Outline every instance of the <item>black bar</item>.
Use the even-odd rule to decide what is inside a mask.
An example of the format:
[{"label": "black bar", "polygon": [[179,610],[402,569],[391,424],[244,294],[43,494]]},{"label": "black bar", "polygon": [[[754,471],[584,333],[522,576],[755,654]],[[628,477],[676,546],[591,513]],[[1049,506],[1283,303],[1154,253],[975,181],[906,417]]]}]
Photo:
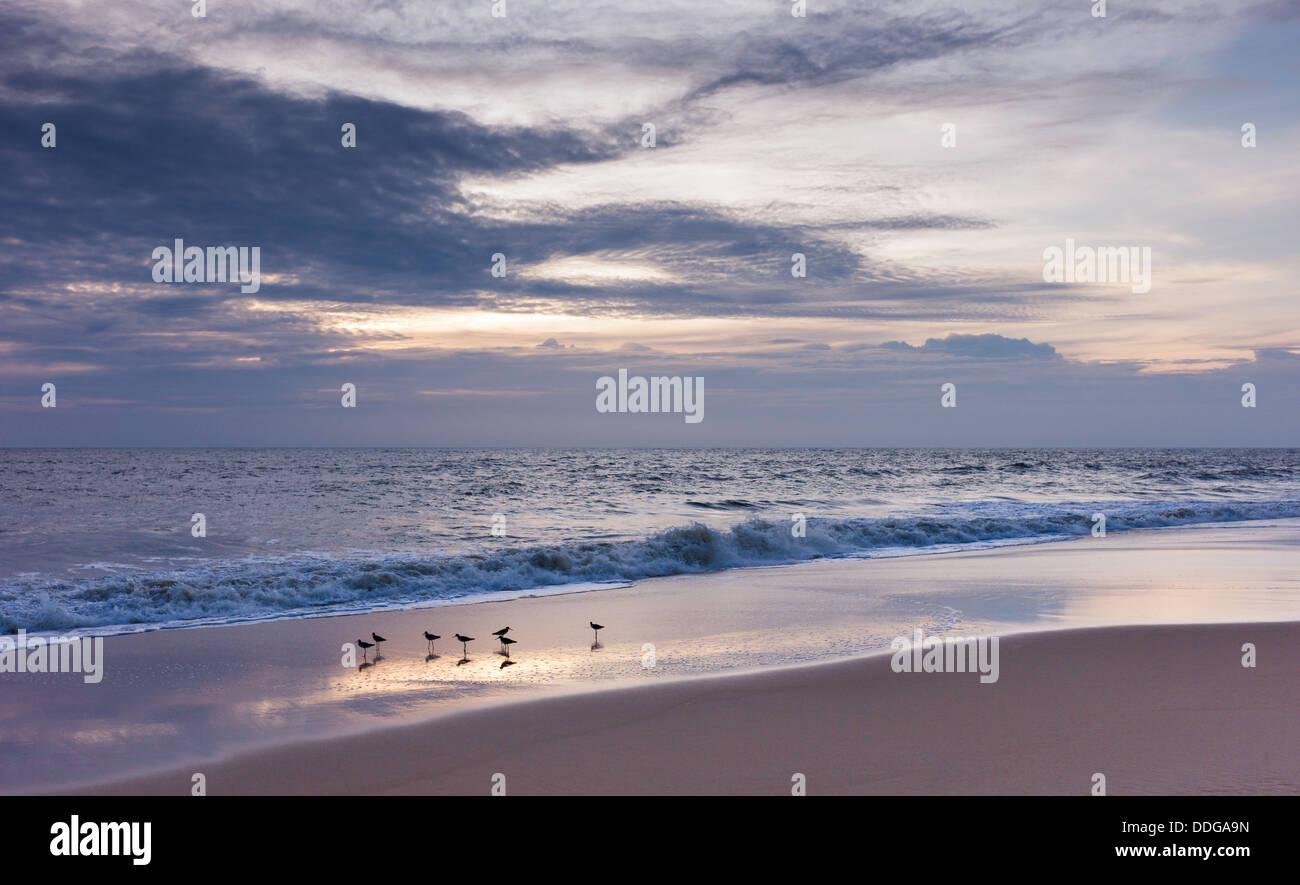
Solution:
[{"label": "black bar", "polygon": [[[744,865],[775,859],[813,864],[830,851],[861,870],[901,862],[950,874],[959,866],[1051,862],[1042,872],[1066,873],[1079,864],[1176,871],[1200,863],[1225,872],[1250,861],[1294,862],[1295,803],[1287,797],[1057,797],[673,798],[541,798],[479,797],[324,797],[10,798],[2,804],[4,855],[8,869],[135,871],[269,873],[285,870],[352,876],[371,870],[433,870],[446,879],[462,867],[497,878],[493,867],[509,858],[535,876],[540,867],[585,873],[597,868],[614,877],[708,852],[720,861]],[[79,822],[150,822],[150,863],[135,865],[129,851],[117,856],[53,856],[51,828],[75,816]],[[1179,847],[1211,848],[1209,858],[1178,855]],[[1118,856],[1130,848],[1153,852],[1155,857]],[[1219,850],[1245,849],[1247,856],[1224,856]],[[1153,834],[1124,826],[1164,826]],[[1170,822],[1181,823],[1186,830],[1170,833]]]}]

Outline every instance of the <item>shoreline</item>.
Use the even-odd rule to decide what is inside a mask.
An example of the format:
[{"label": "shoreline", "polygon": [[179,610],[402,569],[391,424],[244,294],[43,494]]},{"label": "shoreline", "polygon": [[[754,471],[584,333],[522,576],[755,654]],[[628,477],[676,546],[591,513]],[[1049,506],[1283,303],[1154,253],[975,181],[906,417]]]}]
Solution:
[{"label": "shoreline", "polygon": [[[76,674],[6,676],[0,700],[0,794],[46,793],[140,776],[181,765],[212,766],[224,759],[330,738],[363,737],[464,712],[511,707],[535,699],[562,699],[627,687],[701,682],[700,677],[770,675],[812,664],[850,663],[886,653],[892,638],[912,633],[1023,636],[1089,627],[1262,623],[1292,624],[1300,619],[1300,519],[1127,532],[1065,544],[1031,544],[926,556],[831,560],[650,579],[619,589],[427,608],[226,625],[227,629],[155,630],[106,638],[105,677],[100,685],[83,685]],[[341,666],[342,646],[373,631],[388,637],[383,658],[364,667]],[[510,623],[518,640],[510,665],[497,653],[491,631]],[[463,666],[460,646],[446,642],[456,631],[477,637]],[[445,637],[430,658],[420,631],[431,629]],[[604,624],[600,648],[592,648],[588,619]],[[641,666],[647,644],[656,651],[653,670]]]},{"label": "shoreline", "polygon": [[[24,630],[28,637],[67,636],[127,636],[169,630],[191,630],[361,616],[391,612],[408,612],[592,593],[631,588],[643,583],[675,578],[708,577],[739,572],[791,569],[824,563],[863,562],[972,554],[1011,548],[1050,546],[1088,541],[1089,535],[1048,536],[982,540],[961,544],[936,544],[918,547],[887,547],[865,552],[818,556],[814,558],[767,563],[734,565],[706,571],[693,571],[624,579],[588,580],[422,601],[405,601],[348,609],[314,611],[308,607],[267,614],[219,616],[187,620],[65,628],[61,630]],[[1111,536],[1143,536],[1149,533],[1167,533],[1199,529],[1223,529],[1292,523],[1300,527],[1300,516],[1152,526],[1112,531]]]}]

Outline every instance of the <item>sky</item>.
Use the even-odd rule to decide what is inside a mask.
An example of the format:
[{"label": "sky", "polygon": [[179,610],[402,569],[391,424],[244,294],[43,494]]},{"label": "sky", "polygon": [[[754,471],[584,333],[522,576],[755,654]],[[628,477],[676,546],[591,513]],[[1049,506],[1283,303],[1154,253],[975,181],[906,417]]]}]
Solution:
[{"label": "sky", "polygon": [[[8,0],[0,23],[0,446],[428,445],[433,446],[1294,446],[1300,438],[1300,313],[1297,306],[1299,2],[1109,2],[1101,18],[1090,1],[848,3],[808,0],[804,17],[779,0],[640,4],[525,0],[432,2],[207,2],[197,18],[191,2]],[[704,419],[596,411],[597,378],[627,373],[704,379]],[[155,281],[154,250],[179,238],[189,245],[258,247],[261,284]],[[1076,245],[1150,249],[1151,284],[1045,281],[1045,250]],[[956,407],[941,406],[941,385],[955,384]],[[342,406],[342,385],[356,385],[356,408]],[[55,408],[42,407],[44,384],[56,385]],[[1256,406],[1242,407],[1245,383],[1255,385]]]}]

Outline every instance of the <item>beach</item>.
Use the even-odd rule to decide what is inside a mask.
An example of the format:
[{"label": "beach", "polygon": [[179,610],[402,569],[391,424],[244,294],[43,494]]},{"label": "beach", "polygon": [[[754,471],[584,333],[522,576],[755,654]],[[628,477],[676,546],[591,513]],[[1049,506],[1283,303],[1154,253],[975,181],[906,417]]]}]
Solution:
[{"label": "beach", "polygon": [[[806,775],[809,793],[1088,793],[1095,773],[1105,774],[1109,793],[1295,792],[1300,784],[1294,747],[1300,732],[1300,547],[1295,519],[1126,532],[1061,542],[869,560],[844,559],[643,580],[624,588],[496,602],[109,636],[102,683],[85,685],[75,674],[26,674],[0,702],[1,783],[6,792],[189,793],[193,772],[203,772],[209,793],[487,793],[500,772],[510,793],[789,793],[795,773]],[[987,685],[974,673],[895,673],[889,643],[918,629],[930,634],[1002,636],[1000,678]],[[373,632],[388,637],[381,659],[364,668],[343,666],[344,645]],[[490,631],[508,625],[519,639],[506,668]],[[463,664],[454,632],[476,637]],[[1256,644],[1257,667],[1242,667],[1244,643]],[[421,632],[441,633],[433,659]],[[589,620],[606,625],[594,649]]]},{"label": "beach", "polygon": [[[788,795],[800,774],[808,795],[1089,795],[1101,773],[1107,795],[1294,794],[1300,791],[1300,627],[1292,623],[1090,629],[1013,636],[1002,644],[1003,668],[999,683],[988,685],[963,674],[895,674],[887,656],[655,685],[613,689],[478,710],[414,725],[250,754],[204,768],[210,791],[237,794],[486,794],[500,781],[509,795]],[[189,791],[189,768],[96,788],[95,793],[165,795]],[[1249,640],[1262,650],[1260,666],[1242,668],[1240,646]]]}]

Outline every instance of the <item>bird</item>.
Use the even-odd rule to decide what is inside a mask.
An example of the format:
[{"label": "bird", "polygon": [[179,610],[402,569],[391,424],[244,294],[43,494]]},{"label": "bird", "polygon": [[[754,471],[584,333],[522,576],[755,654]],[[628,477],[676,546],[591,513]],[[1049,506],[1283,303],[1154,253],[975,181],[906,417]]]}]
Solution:
[{"label": "bird", "polygon": [[374,647],[374,643],[366,642],[360,639],[357,639],[357,645],[363,650],[363,660],[366,660],[367,649]]},{"label": "bird", "polygon": [[594,645],[598,645],[599,641],[598,632],[599,630],[605,627],[594,622],[589,622],[590,627],[593,629],[595,638]]},{"label": "bird", "polygon": [[503,653],[508,659],[510,655],[510,650],[509,646],[516,643],[518,641],[505,636],[500,637],[503,648],[502,655]]},{"label": "bird", "polygon": [[[384,638],[376,633],[372,632],[372,638],[376,645],[388,641]],[[377,649],[376,653],[378,658],[381,654],[381,650]]]},{"label": "bird", "polygon": [[499,630],[493,632],[493,635],[499,638],[503,636],[508,633],[511,628],[507,626]]},{"label": "bird", "polygon": [[436,634],[432,634],[425,630],[423,634],[429,645],[430,653],[433,653],[434,649],[433,643],[441,637]]},{"label": "bird", "polygon": [[470,637],[457,633],[455,637],[457,641],[461,641],[463,645],[463,658],[467,660],[467,643],[470,641],[474,641],[474,637]]}]

